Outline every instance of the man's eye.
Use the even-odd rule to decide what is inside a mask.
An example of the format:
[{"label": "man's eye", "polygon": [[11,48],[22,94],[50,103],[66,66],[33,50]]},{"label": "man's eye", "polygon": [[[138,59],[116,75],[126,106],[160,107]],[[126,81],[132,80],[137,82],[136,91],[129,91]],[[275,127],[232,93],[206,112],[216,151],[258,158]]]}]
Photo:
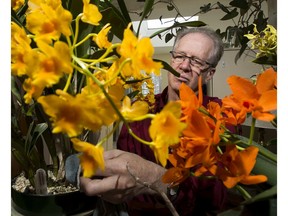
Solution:
[{"label": "man's eye", "polygon": [[176,59],[184,59],[186,57],[182,56],[175,56]]},{"label": "man's eye", "polygon": [[203,62],[200,60],[195,58],[194,61],[196,64],[203,65]]}]

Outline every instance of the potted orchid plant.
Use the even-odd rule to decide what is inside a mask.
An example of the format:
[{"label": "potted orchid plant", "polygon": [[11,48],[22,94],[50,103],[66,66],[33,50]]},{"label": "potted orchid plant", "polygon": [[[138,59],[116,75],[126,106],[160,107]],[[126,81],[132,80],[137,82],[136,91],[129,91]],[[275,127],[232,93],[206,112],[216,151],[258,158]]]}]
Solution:
[{"label": "potted orchid plant", "polygon": [[[129,126],[129,122],[152,117],[152,123],[149,130],[152,141],[148,142],[139,138],[130,130],[131,135],[153,149],[156,158],[164,167],[168,160],[174,165],[163,177],[163,182],[179,184],[190,175],[201,176],[207,169],[216,177],[222,180],[227,188],[237,187],[248,202],[276,195],[274,186],[267,194],[259,194],[256,198],[249,195],[240,184],[256,184],[270,180],[270,174],[275,178],[275,173],[252,173],[257,166],[258,153],[270,162],[277,163],[275,155],[252,141],[254,127],[252,123],[250,140],[228,131],[227,125],[238,125],[244,122],[247,114],[252,114],[254,124],[257,119],[274,122],[275,116],[269,112],[276,109],[276,83],[277,73],[271,68],[260,74],[257,78],[256,84],[237,76],[229,78],[228,83],[231,87],[233,94],[224,98],[222,107],[211,102],[206,110],[202,105],[202,91],[200,87],[198,96],[183,83],[180,90],[180,101],[170,102],[159,114],[148,114],[154,100],[153,85],[151,78],[152,73],[159,75],[161,68],[178,75],[166,62],[153,59],[154,49],[149,38],[141,38],[133,29],[124,1],[118,1],[120,10],[108,1],[34,0],[23,1],[15,0],[13,4],[11,28],[11,62],[12,84],[12,153],[23,169],[32,186],[37,187],[40,181],[47,178],[44,173],[50,169],[57,179],[64,177],[65,158],[78,151],[84,176],[91,177],[97,168],[105,169],[103,154],[103,143],[119,126],[121,122]],[[113,131],[94,143],[88,139],[88,133],[97,134],[101,127],[113,125]],[[152,9],[153,1],[146,1],[141,20],[143,20]],[[46,146],[51,157],[51,164],[48,168],[43,151]],[[147,84],[150,92],[146,95],[141,94],[143,83]],[[205,24],[201,22],[189,22],[182,24],[188,26],[200,26]],[[113,42],[112,37],[118,37],[121,42]],[[163,119],[169,120],[171,124],[163,125]],[[159,143],[159,137],[167,137],[164,142]],[[124,94],[128,88],[132,93]],[[169,149],[173,149],[173,153],[169,154]],[[197,170],[191,169],[197,165]],[[172,28],[181,26],[176,24]],[[201,87],[201,75],[199,81]]]},{"label": "potted orchid plant", "polygon": [[[125,89],[132,89],[133,100],[146,100],[153,97],[153,87],[150,77],[151,72],[159,74],[161,67],[176,73],[167,63],[153,60],[152,56],[154,51],[149,38],[138,39],[137,34],[133,32],[130,19],[124,1],[118,1],[121,10],[117,9],[110,1],[93,1],[85,0],[76,2],[68,0],[64,1],[34,0],[25,1],[16,0],[12,2],[11,42],[12,124],[12,144],[11,148],[14,162],[19,166],[28,180],[17,179],[21,184],[27,181],[28,185],[24,184],[21,193],[40,193],[42,198],[44,194],[57,193],[48,191],[47,185],[58,183],[62,186],[68,184],[65,180],[65,161],[68,156],[75,153],[81,146],[84,141],[93,140],[97,142],[99,129],[104,125],[110,125],[114,123],[116,129],[120,121],[128,122],[134,120],[122,110],[132,102],[125,94]],[[98,156],[91,166],[104,168],[102,154],[104,150],[102,144],[107,137],[97,143],[86,145]],[[141,91],[141,87],[144,82],[150,84],[150,93],[146,96],[136,93]],[[142,19],[152,10],[153,1],[146,2]],[[201,22],[189,22],[183,25],[194,26],[205,25]],[[146,103],[138,101],[145,108],[139,114],[147,112],[149,107]],[[89,176],[93,170],[87,170],[84,161],[84,175]],[[116,36],[121,42],[113,43],[109,40]],[[12,199],[16,202],[18,195],[12,194]],[[71,189],[79,192],[79,187]],[[21,206],[29,205],[29,201]],[[53,103],[57,107],[50,107]],[[37,204],[40,211],[42,207]]]}]

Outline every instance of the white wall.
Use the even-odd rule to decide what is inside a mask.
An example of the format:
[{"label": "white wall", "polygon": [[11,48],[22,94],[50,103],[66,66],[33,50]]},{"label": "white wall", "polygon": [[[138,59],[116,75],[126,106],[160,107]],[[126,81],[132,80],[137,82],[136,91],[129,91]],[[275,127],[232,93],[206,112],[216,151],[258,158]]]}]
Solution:
[{"label": "white wall", "polygon": [[231,94],[232,93],[227,82],[227,78],[232,75],[235,75],[240,76],[246,78],[250,78],[251,76],[256,74],[262,72],[262,66],[251,62],[254,58],[253,59],[250,55],[249,57],[249,51],[246,52],[246,56],[244,53],[235,65],[234,59],[236,55],[239,50],[237,49],[226,49],[222,58],[218,64],[216,68],[216,72],[213,78],[208,86],[208,89],[209,95],[216,96],[220,98],[222,98]]}]

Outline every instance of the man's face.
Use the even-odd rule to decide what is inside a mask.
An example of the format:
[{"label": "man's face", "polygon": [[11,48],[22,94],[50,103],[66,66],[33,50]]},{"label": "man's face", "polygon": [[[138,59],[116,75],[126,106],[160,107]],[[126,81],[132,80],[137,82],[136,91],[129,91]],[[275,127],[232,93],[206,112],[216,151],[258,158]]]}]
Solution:
[{"label": "man's face", "polygon": [[[211,79],[215,70],[210,68],[205,62],[208,62],[209,55],[213,50],[214,45],[212,40],[206,36],[202,34],[198,33],[193,33],[183,36],[175,47],[173,54],[175,58],[171,57],[171,65],[176,71],[180,73],[180,77],[175,77],[172,73],[168,73],[168,85],[177,93],[181,83],[183,82],[191,88],[192,90],[197,91],[198,89],[198,78],[201,72],[203,78],[202,81],[204,83]],[[194,57],[204,63],[203,68],[207,68],[202,71],[197,63],[193,65],[189,59],[182,56]]]}]

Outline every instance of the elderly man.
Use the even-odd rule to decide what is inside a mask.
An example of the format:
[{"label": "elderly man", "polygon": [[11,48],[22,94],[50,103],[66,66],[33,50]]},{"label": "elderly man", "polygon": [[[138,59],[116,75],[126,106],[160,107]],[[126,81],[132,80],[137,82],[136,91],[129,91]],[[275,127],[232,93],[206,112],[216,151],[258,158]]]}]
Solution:
[{"label": "elderly man", "polygon": [[[95,174],[104,178],[98,179],[93,179],[81,178],[80,184],[83,191],[89,195],[97,195],[102,197],[102,199],[112,203],[121,203],[126,202],[128,206],[127,210],[130,215],[170,215],[169,211],[162,200],[155,191],[136,182],[131,173],[142,181],[157,187],[161,191],[166,193],[180,215],[205,215],[206,212],[213,212],[222,208],[226,193],[223,183],[215,179],[201,179],[194,177],[190,177],[180,184],[179,188],[167,189],[167,184],[162,183],[161,176],[165,173],[166,169],[157,163],[151,149],[135,140],[128,132],[126,127],[123,127],[119,136],[117,146],[118,150],[113,150],[105,152],[104,156],[105,160],[105,172],[100,172]],[[179,86],[183,82],[196,92],[198,88],[198,77],[202,76],[203,84],[207,83],[213,76],[215,72],[215,68],[223,54],[223,46],[222,41],[214,31],[205,27],[192,28],[179,31],[175,40],[171,54],[171,66],[180,74],[179,78],[168,72],[168,85],[161,94],[156,95],[155,113],[160,112],[166,103],[170,101],[179,99]],[[135,134],[141,138],[150,140],[148,130],[151,119],[147,119],[139,122],[134,122],[130,125]],[[204,107],[210,100],[220,102],[219,98],[212,98],[204,95],[203,102]],[[128,162],[130,173],[129,173],[126,166]]]}]

